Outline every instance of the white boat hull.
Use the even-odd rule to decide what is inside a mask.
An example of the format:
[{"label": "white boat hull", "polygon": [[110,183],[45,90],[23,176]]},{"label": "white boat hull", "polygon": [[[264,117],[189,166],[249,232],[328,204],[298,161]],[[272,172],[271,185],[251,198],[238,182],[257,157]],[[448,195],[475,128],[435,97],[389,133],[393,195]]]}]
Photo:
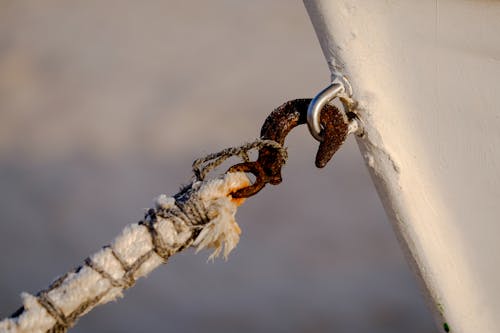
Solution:
[{"label": "white boat hull", "polygon": [[305,2],[331,70],[340,70],[349,77],[354,89],[354,96],[360,103],[360,116],[365,126],[365,134],[359,142],[389,216],[428,292],[442,330],[456,332],[497,332],[500,325],[500,269],[499,264],[500,240],[500,1],[442,0],[438,1],[306,0]]}]

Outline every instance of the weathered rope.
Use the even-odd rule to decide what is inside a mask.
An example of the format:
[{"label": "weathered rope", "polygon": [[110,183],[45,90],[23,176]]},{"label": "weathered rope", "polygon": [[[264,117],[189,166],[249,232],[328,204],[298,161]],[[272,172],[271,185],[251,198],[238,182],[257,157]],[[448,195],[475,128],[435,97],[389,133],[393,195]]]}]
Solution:
[{"label": "weathered rope", "polygon": [[208,259],[213,259],[223,252],[225,259],[238,243],[241,231],[234,218],[238,207],[245,199],[233,199],[230,194],[249,185],[250,181],[244,173],[228,173],[218,178],[206,181],[207,174],[232,156],[239,156],[245,161],[249,160],[248,151],[268,147],[276,148],[283,158],[287,158],[286,149],[273,140],[258,140],[238,147],[229,148],[197,160],[193,164],[194,180],[172,197],[161,195],[156,199],[155,207],[147,211],[143,220],[135,224],[127,226],[111,245],[106,245],[98,252],[84,260],[84,264],[58,278],[47,288],[34,296],[27,293],[22,294],[23,306],[10,317],[0,321],[0,333],[16,333],[39,332],[60,333],[65,332],[74,325],[78,319],[97,305],[103,304],[122,296],[123,291],[133,286],[138,278],[146,275],[162,263],[166,263],[170,256],[191,246],[197,247],[197,251],[206,248],[215,249]]},{"label": "weathered rope", "polygon": [[83,265],[57,279],[46,289],[34,296],[23,293],[23,307],[15,315],[0,322],[0,332],[65,332],[74,325],[77,319],[97,305],[106,303],[122,295],[122,291],[132,287],[138,278],[144,276],[161,264],[166,262],[170,256],[190,246],[196,246],[198,250],[211,247],[215,249],[211,259],[223,250],[226,257],[235,246],[239,238],[239,229],[234,219],[236,208],[242,201],[231,198],[229,194],[242,187],[248,186],[249,181],[244,173],[231,173],[217,179],[203,182],[195,181],[179,195],[173,197],[161,196],[157,199],[155,208],[149,210],[141,222],[126,227],[121,235],[117,237],[111,245],[103,247],[99,252],[86,259]]},{"label": "weathered rope", "polygon": [[219,152],[210,154],[194,161],[192,166],[194,175],[195,175],[196,179],[201,181],[205,179],[206,175],[225,161],[234,156],[240,157],[244,162],[248,162],[249,158],[248,154],[251,150],[255,149],[259,150],[264,147],[275,148],[285,161],[288,157],[286,148],[277,142],[272,140],[257,139],[255,141],[236,147],[227,148]]}]

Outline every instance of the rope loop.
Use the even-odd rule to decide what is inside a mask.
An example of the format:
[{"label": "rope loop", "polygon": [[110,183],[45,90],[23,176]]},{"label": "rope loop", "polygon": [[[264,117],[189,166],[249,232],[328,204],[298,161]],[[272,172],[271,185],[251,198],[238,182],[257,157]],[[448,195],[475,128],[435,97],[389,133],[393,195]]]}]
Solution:
[{"label": "rope loop", "polygon": [[277,150],[280,156],[285,160],[288,158],[287,150],[279,143],[273,140],[262,139],[258,139],[252,142],[236,147],[230,147],[215,153],[210,154],[202,158],[195,160],[192,165],[192,168],[196,181],[204,181],[208,173],[212,171],[230,158],[236,156],[241,158],[245,162],[249,162],[250,160],[248,153],[253,150],[260,150],[263,148],[271,148]]}]

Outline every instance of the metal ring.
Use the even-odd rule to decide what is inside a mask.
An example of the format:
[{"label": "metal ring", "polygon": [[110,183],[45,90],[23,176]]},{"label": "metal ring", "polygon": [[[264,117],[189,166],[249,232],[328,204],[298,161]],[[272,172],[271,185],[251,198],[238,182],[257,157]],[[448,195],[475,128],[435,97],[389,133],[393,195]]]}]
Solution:
[{"label": "metal ring", "polygon": [[335,76],[331,84],[316,95],[311,101],[308,108],[307,115],[307,124],[310,132],[313,137],[320,142],[322,142],[323,138],[321,135],[321,129],[320,116],[322,108],[327,104],[333,99],[337,97],[341,94],[346,92],[350,95],[352,95],[351,87],[349,83],[345,77]]}]

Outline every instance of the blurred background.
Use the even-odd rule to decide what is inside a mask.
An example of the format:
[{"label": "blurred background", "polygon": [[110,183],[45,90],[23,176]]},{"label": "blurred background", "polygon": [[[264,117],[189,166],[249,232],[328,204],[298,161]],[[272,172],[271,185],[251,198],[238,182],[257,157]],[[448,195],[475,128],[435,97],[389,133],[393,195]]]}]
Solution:
[{"label": "blurred background", "polygon": [[[112,240],[126,224],[138,221],[158,193],[175,194],[180,186],[189,181],[191,162],[202,155],[255,139],[266,116],[285,100],[314,95],[329,82],[329,72],[303,4],[299,1],[131,1],[0,0],[0,317],[8,316],[20,306],[20,291],[36,293],[56,277],[82,262],[84,258]],[[237,218],[243,230],[242,240],[227,262],[206,263],[208,253],[195,255],[191,249],[177,256],[127,292],[125,299],[98,308],[82,319],[71,332],[136,332],[143,331],[182,332],[434,332],[434,325],[377,196],[355,142],[351,138],[324,171],[315,169],[313,161],[317,145],[304,126],[295,130],[288,139],[289,157],[282,185],[267,188],[240,208]]]}]

